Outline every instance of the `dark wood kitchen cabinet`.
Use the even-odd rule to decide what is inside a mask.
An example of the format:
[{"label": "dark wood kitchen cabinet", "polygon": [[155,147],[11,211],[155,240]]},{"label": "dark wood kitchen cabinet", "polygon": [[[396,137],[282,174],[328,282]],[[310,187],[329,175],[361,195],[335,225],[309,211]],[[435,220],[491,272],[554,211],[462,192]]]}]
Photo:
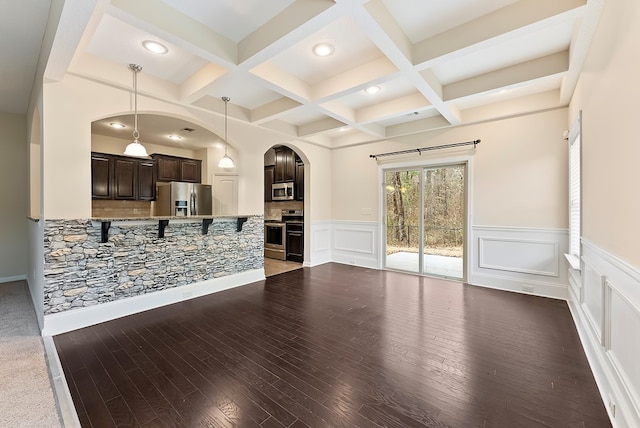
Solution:
[{"label": "dark wood kitchen cabinet", "polygon": [[91,158],[92,186],[92,199],[113,199],[112,192],[112,187],[111,183],[113,174],[112,167],[113,164],[110,156],[97,153],[92,153]]},{"label": "dark wood kitchen cabinet", "polygon": [[282,146],[275,148],[275,176],[274,183],[290,182],[295,180],[295,154],[293,150],[287,147]]},{"label": "dark wood kitchen cabinet", "polygon": [[296,199],[300,201],[304,200],[304,164],[300,158],[296,157],[295,170],[295,191],[294,195]]},{"label": "dark wood kitchen cabinet", "polygon": [[114,170],[113,177],[113,195],[114,199],[123,200],[135,200],[137,197],[137,173],[138,159],[122,158],[113,156],[113,163]]},{"label": "dark wood kitchen cabinet", "polygon": [[147,159],[141,159],[116,155],[92,152],[91,157],[92,199],[127,200],[155,200],[155,165],[153,160]]},{"label": "dark wood kitchen cabinet", "polygon": [[274,182],[275,166],[266,166],[264,170],[264,202],[272,202],[272,185]]},{"label": "dark wood kitchen cabinet", "polygon": [[138,160],[138,200],[143,200],[150,201],[155,200],[156,194],[155,164],[153,160]]},{"label": "dark wood kitchen cabinet", "polygon": [[304,228],[303,224],[291,224],[289,222],[286,226],[286,260],[302,263],[304,258]]},{"label": "dark wood kitchen cabinet", "polygon": [[160,182],[178,181],[198,183],[201,183],[201,160],[195,159],[183,158],[174,156],[159,154],[152,154],[151,156],[155,162],[156,168],[156,180]]}]

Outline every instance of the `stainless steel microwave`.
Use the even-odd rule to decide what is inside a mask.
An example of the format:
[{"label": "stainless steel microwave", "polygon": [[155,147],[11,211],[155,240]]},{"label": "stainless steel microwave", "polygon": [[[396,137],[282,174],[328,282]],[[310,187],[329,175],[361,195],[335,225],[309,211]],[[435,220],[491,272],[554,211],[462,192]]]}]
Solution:
[{"label": "stainless steel microwave", "polygon": [[290,200],[294,199],[294,182],[287,182],[285,183],[276,183],[272,184],[272,200],[277,201]]}]

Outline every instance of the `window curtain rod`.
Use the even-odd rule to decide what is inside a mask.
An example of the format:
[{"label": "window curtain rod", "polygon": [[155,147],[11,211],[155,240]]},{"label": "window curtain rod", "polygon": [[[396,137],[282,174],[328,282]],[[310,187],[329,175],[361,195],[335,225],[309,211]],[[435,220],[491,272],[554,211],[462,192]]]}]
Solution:
[{"label": "window curtain rod", "polygon": [[440,149],[457,147],[464,146],[473,145],[476,150],[476,146],[482,141],[479,139],[475,140],[450,144],[421,148],[398,151],[378,154],[373,154],[369,157],[376,160],[380,157],[390,156],[417,152],[421,155],[423,151],[427,151]]}]

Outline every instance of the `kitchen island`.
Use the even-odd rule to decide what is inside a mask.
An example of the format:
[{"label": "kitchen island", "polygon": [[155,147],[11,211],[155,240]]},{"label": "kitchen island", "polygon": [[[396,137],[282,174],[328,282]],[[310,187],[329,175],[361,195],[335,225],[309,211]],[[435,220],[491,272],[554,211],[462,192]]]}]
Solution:
[{"label": "kitchen island", "polygon": [[78,328],[79,316],[90,312],[97,316],[97,322],[206,294],[264,278],[264,242],[263,215],[171,217],[95,218],[81,220],[44,220],[44,302],[45,328],[54,333],[71,329],[48,323],[66,315],[67,321],[73,318],[74,328]]}]

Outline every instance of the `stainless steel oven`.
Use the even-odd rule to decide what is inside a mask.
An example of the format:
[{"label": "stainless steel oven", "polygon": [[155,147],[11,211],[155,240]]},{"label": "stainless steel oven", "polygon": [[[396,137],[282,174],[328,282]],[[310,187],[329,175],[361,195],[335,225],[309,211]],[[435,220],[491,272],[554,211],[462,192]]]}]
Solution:
[{"label": "stainless steel oven", "polygon": [[286,260],[286,224],[282,222],[265,222],[264,234],[265,238],[264,251],[264,256],[270,258],[282,260]]}]

